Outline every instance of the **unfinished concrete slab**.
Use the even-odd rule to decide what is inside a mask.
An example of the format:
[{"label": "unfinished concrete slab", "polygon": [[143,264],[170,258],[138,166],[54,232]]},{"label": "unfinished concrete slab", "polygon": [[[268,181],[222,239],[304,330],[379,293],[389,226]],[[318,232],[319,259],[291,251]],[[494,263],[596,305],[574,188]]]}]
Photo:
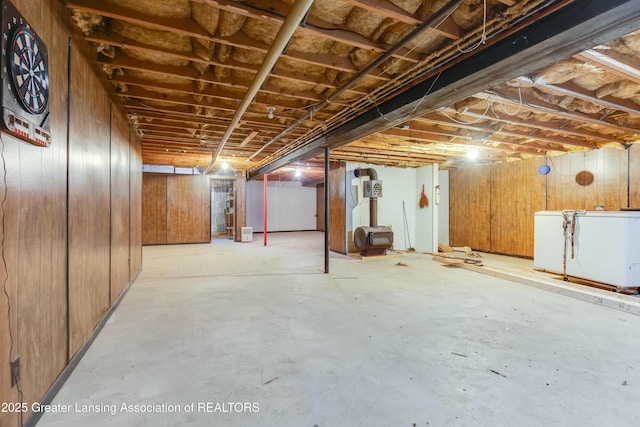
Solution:
[{"label": "unfinished concrete slab", "polygon": [[248,244],[219,240],[210,244],[144,247],[144,270],[56,398],[53,404],[71,409],[68,413],[46,413],[37,426],[324,426],[541,426],[627,426],[640,424],[640,358],[636,341],[640,333],[640,317],[459,268],[448,268],[419,253],[365,262],[333,254],[330,275],[323,274],[322,233],[282,233],[269,236],[269,245],[264,247],[259,235]]}]

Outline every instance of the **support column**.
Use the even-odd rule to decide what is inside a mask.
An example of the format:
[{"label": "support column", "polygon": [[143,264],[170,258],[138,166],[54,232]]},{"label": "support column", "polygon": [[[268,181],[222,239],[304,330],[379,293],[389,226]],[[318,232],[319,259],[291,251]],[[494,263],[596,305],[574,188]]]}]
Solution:
[{"label": "support column", "polygon": [[330,222],[329,209],[329,148],[327,145],[324,150],[324,273],[329,274],[329,224]]},{"label": "support column", "polygon": [[265,173],[263,177],[263,226],[264,246],[268,245],[267,244],[267,174]]}]

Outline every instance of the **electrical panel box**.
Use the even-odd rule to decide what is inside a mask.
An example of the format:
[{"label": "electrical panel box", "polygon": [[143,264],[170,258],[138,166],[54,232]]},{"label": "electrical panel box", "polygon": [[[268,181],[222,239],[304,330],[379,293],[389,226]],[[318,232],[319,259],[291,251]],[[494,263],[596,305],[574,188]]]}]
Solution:
[{"label": "electrical panel box", "polygon": [[382,197],[382,180],[369,180],[363,182],[363,196],[369,198],[378,198]]}]

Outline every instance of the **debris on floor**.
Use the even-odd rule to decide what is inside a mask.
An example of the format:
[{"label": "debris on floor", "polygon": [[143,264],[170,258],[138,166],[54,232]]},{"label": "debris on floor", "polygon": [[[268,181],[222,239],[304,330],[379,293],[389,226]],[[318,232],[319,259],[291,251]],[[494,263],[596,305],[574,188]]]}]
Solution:
[{"label": "debris on floor", "polygon": [[280,377],[275,377],[263,383],[263,385],[266,385],[278,379]]},{"label": "debris on floor", "polygon": [[404,267],[408,266],[407,264],[400,262],[398,262],[394,265],[398,266],[402,266]]},{"label": "debris on floor", "polygon": [[468,357],[467,355],[459,353],[453,352],[451,352],[452,355],[460,356],[462,357],[466,357],[464,358]]},{"label": "debris on floor", "polygon": [[497,371],[490,369],[488,370],[493,373],[503,377],[506,378],[507,378],[507,376]]}]

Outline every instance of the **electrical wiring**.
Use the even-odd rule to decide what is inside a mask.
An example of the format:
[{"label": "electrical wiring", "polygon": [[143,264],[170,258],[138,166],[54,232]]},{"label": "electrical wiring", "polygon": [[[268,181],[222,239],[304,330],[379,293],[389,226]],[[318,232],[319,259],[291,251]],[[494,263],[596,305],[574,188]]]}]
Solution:
[{"label": "electrical wiring", "polygon": [[[514,116],[520,113],[523,105],[523,101],[521,87],[518,87],[519,100],[518,101],[518,106],[515,111],[512,112],[507,110],[506,106],[502,103],[502,97],[495,92],[487,91],[486,92],[491,94],[495,96],[498,103],[504,113],[510,116]],[[493,101],[492,104],[492,110],[497,117],[500,117],[496,113],[493,107]]]},{"label": "electrical wiring", "polygon": [[487,23],[487,0],[484,0],[483,11],[483,26],[482,35],[480,39],[476,45],[466,49],[461,49],[457,43],[457,47],[460,53],[469,53],[473,51],[483,44],[485,44],[487,39],[486,33]]},{"label": "electrical wiring", "polygon": [[459,120],[451,116],[447,113],[445,109],[439,109],[438,112],[458,124],[464,125],[468,125],[477,123],[485,119],[488,112],[492,105],[492,102],[487,102],[487,106],[485,110],[482,114],[481,117],[479,117],[474,120],[467,122]]}]

